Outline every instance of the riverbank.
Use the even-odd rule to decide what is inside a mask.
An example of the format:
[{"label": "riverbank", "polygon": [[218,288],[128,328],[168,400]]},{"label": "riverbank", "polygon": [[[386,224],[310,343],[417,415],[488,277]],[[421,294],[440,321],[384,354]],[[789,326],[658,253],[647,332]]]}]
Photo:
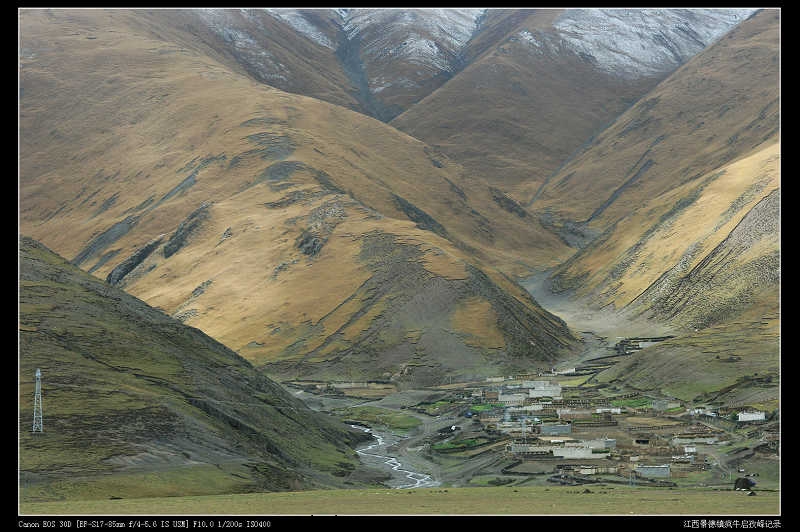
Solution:
[{"label": "riverbank", "polygon": [[372,426],[368,427],[358,426],[353,427],[371,433],[376,439],[372,442],[358,447],[356,451],[361,457],[362,463],[380,473],[389,474],[390,478],[383,482],[387,487],[404,489],[437,486],[441,484],[441,472],[437,464],[426,458],[421,452],[425,447],[420,443],[441,428],[450,425],[451,419],[432,418],[404,409],[431,395],[431,391],[419,391],[411,390],[391,395],[379,400],[364,401],[363,399],[312,394],[301,390],[293,390],[292,394],[301,399],[312,409],[323,412],[332,412],[338,409],[356,408],[363,406],[375,407],[417,418],[421,423],[401,434],[391,431],[388,427]]},{"label": "riverbank", "polygon": [[388,469],[393,478],[383,483],[389,487],[397,489],[406,489],[436,487],[440,485],[439,481],[433,479],[430,475],[412,470],[409,466],[402,463],[389,450],[406,438],[402,438],[390,432],[383,432],[375,429],[352,425],[350,426],[372,434],[375,439],[373,443],[360,447],[356,451],[361,457],[364,464],[380,470]]}]

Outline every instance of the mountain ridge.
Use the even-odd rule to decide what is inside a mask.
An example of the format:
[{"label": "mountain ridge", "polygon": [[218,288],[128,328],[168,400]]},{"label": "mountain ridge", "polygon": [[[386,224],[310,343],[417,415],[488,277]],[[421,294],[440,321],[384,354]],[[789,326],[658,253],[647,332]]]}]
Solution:
[{"label": "mountain ridge", "polygon": [[[548,315],[521,287],[495,269],[501,265],[521,269],[520,260],[543,261],[551,266],[568,248],[535,220],[514,213],[513,205],[439,152],[375,119],[308,97],[291,94],[255,82],[202,53],[161,54],[175,45],[150,26],[144,32],[125,15],[96,12],[81,15],[111,33],[89,40],[76,30],[54,33],[48,20],[28,14],[24,46],[36,55],[22,63],[21,135],[41,138],[48,131],[88,128],[82,109],[94,120],[78,145],[65,135],[42,151],[40,144],[21,145],[21,227],[88,270],[215,337],[261,367],[280,362],[289,371],[334,373],[336,357],[350,353],[380,325],[386,329],[371,357],[385,352],[387,363],[375,364],[360,350],[358,370],[371,377],[413,382],[412,366],[425,383],[443,379],[448,371],[480,374],[522,364],[549,364],[579,347],[577,339],[564,323]],[[456,318],[460,304],[476,297],[494,309],[496,319],[481,332]],[[443,303],[441,324],[421,322],[410,313],[429,282]],[[73,50],[75,62],[91,66],[92,75],[76,76],[68,65],[37,51],[45,36]],[[122,57],[131,65],[115,83],[104,82],[107,65]],[[374,280],[395,271],[394,287],[374,298]],[[50,113],[39,96],[60,97],[69,113]],[[370,262],[374,246],[386,250],[392,261]],[[70,90],[50,92],[45,80],[60,78]],[[91,105],[75,96],[95,90]],[[456,361],[459,352],[470,364]],[[123,113],[104,112],[121,106]]]},{"label": "mountain ridge", "polygon": [[[34,240],[24,236],[19,239],[20,280],[19,295],[19,440],[21,497],[25,500],[53,497],[80,498],[80,494],[115,496],[166,496],[177,492],[199,494],[317,488],[370,484],[370,475],[361,470],[353,447],[365,437],[323,414],[315,413],[235,353],[197,329],[188,327],[79,269]],[[29,432],[34,369],[42,368],[43,434]],[[303,445],[298,445],[298,435],[303,434]]]}]

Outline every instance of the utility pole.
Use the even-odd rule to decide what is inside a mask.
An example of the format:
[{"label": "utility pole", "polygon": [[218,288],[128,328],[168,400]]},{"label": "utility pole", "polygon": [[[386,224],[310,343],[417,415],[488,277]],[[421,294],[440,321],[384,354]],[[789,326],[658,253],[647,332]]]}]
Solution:
[{"label": "utility pole", "polygon": [[41,393],[41,372],[38,367],[35,374],[36,380],[35,385],[34,410],[32,432],[43,432],[42,400]]}]

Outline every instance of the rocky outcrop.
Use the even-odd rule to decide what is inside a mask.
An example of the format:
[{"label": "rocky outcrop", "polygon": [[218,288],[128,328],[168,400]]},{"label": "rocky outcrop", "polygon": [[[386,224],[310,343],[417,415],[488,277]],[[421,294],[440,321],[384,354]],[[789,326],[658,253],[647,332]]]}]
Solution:
[{"label": "rocky outcrop", "polygon": [[205,220],[210,216],[208,210],[211,204],[205,201],[199,208],[194,211],[180,224],[164,247],[164,257],[168,258],[174,254],[183,247],[190,236],[199,229]]},{"label": "rocky outcrop", "polygon": [[109,284],[116,285],[120,283],[126,275],[127,275],[147,258],[162,242],[162,238],[158,237],[147,244],[137,251],[114,268],[109,274],[106,279]]},{"label": "rocky outcrop", "polygon": [[130,231],[136,225],[139,220],[139,216],[130,216],[116,223],[89,242],[72,260],[75,265],[80,266],[90,259],[103,251],[108,247]]}]

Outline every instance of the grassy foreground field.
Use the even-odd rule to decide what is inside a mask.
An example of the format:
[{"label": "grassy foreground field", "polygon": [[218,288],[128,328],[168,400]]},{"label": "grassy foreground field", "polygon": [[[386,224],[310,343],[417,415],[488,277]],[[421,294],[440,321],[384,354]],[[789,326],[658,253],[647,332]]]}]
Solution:
[{"label": "grassy foreground field", "polygon": [[598,486],[582,487],[554,486],[540,487],[433,488],[406,490],[378,489],[354,490],[324,490],[299,492],[261,493],[208,496],[76,501],[20,504],[19,515],[212,515],[378,515],[423,514],[538,515],[542,514],[671,515],[778,515],[780,505],[779,492],[757,492],[757,496],[747,496],[747,492],[688,489],[635,489],[624,486]]}]

